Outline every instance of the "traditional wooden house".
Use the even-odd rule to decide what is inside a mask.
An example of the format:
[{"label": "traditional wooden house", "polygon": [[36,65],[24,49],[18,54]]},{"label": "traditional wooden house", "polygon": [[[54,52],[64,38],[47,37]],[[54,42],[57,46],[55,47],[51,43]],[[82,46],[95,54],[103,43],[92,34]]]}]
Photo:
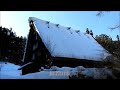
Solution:
[{"label": "traditional wooden house", "polygon": [[68,66],[73,67],[83,65],[81,66],[92,67],[101,65],[101,62],[108,56],[110,56],[110,54],[100,45],[98,43],[92,36],[86,33],[83,33],[78,30],[74,30],[69,27],[64,27],[58,24],[54,24],[47,21],[42,20],[34,17],[30,17],[29,20],[30,29],[26,45],[25,50],[23,61],[23,66],[19,69],[22,69],[22,74],[32,73],[34,72],[38,72],[41,67],[45,67],[45,65],[55,65],[59,67],[66,66]]}]

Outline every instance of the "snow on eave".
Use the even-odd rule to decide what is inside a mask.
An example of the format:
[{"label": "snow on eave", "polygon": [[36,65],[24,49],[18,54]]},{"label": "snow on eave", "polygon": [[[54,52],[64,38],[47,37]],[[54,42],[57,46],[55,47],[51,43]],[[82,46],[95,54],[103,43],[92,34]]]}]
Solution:
[{"label": "snow on eave", "polygon": [[29,62],[23,65],[19,68],[17,69],[20,70],[26,66],[33,63],[34,62]]}]

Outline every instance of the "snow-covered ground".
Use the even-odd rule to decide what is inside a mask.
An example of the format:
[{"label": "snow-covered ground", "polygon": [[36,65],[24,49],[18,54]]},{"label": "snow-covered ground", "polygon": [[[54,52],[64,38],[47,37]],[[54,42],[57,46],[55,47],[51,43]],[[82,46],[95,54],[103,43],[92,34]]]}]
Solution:
[{"label": "snow-covered ground", "polygon": [[73,76],[80,77],[78,76],[83,75],[85,79],[86,78],[91,77],[95,79],[106,79],[108,75],[111,76],[112,76],[112,74],[111,70],[110,70],[106,68],[84,68],[83,66],[79,66],[75,68],[65,67],[60,68],[55,66],[53,66],[49,69],[43,69],[42,71],[34,73],[27,74],[25,75],[21,75],[21,70],[18,70],[18,69],[20,66],[15,65],[11,63],[9,63],[5,64],[4,62],[0,62],[0,79],[68,79]]},{"label": "snow-covered ground", "polygon": [[22,72],[17,69],[21,67],[20,66],[12,64],[13,63],[6,63],[5,65],[5,62],[0,62],[0,79],[14,79],[19,78],[19,77],[21,73]]}]

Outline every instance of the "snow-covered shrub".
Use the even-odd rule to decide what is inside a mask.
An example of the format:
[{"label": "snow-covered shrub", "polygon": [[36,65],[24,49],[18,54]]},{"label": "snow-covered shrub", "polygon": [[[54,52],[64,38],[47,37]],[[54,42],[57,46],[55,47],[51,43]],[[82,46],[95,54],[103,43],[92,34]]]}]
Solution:
[{"label": "snow-covered shrub", "polygon": [[65,66],[58,69],[61,71],[71,71],[73,69],[69,67],[65,67]]},{"label": "snow-covered shrub", "polygon": [[85,75],[84,75],[80,73],[86,69],[82,66],[78,66],[78,67],[71,69],[70,72],[69,79],[83,79]]},{"label": "snow-covered shrub", "polygon": [[69,79],[85,79],[85,75],[80,72],[74,70],[70,72]]},{"label": "snow-covered shrub", "polygon": [[52,71],[57,71],[58,69],[58,67],[57,66],[53,66],[49,69]]},{"label": "snow-covered shrub", "polygon": [[72,70],[69,76],[69,79],[111,79],[115,78],[112,73],[112,70],[107,68],[108,67],[102,68],[85,68],[81,66],[77,66],[79,67],[76,67],[76,69]]},{"label": "snow-covered shrub", "polygon": [[50,66],[49,65],[45,65],[45,69],[50,69]]},{"label": "snow-covered shrub", "polygon": [[78,72],[76,71],[71,71],[69,77],[69,79],[77,79],[78,77]]},{"label": "snow-covered shrub", "polygon": [[78,72],[85,71],[85,68],[82,66],[78,66],[76,67]]},{"label": "snow-covered shrub", "polygon": [[44,69],[44,67],[42,67],[38,70],[41,71],[45,70]]},{"label": "snow-covered shrub", "polygon": [[41,70],[44,70],[44,67],[41,67]]}]

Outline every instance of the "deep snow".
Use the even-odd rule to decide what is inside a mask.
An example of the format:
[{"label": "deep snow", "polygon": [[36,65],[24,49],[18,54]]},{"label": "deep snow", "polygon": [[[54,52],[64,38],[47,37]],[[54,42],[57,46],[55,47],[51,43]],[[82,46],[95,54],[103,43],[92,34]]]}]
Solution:
[{"label": "deep snow", "polygon": [[13,63],[6,63],[5,65],[5,62],[0,62],[0,69],[1,67],[0,74],[0,79],[15,79],[19,78],[20,74],[21,76],[21,71],[17,69],[21,67],[20,66],[12,64]]},{"label": "deep snow", "polygon": [[0,73],[0,79],[69,79],[69,77],[71,77],[75,75],[76,76],[78,76],[80,74],[85,76],[85,78],[89,77],[93,77],[95,79],[106,79],[107,75],[113,76],[112,75],[112,74],[111,70],[110,70],[106,68],[84,68],[83,66],[79,66],[75,68],[65,67],[60,68],[56,66],[53,66],[49,69],[43,69],[42,71],[34,73],[30,73],[25,75],[21,75],[21,70],[18,70],[18,69],[20,66],[15,65],[11,63],[7,63],[6,65],[3,61],[2,64],[0,61],[0,68],[1,66]]}]

